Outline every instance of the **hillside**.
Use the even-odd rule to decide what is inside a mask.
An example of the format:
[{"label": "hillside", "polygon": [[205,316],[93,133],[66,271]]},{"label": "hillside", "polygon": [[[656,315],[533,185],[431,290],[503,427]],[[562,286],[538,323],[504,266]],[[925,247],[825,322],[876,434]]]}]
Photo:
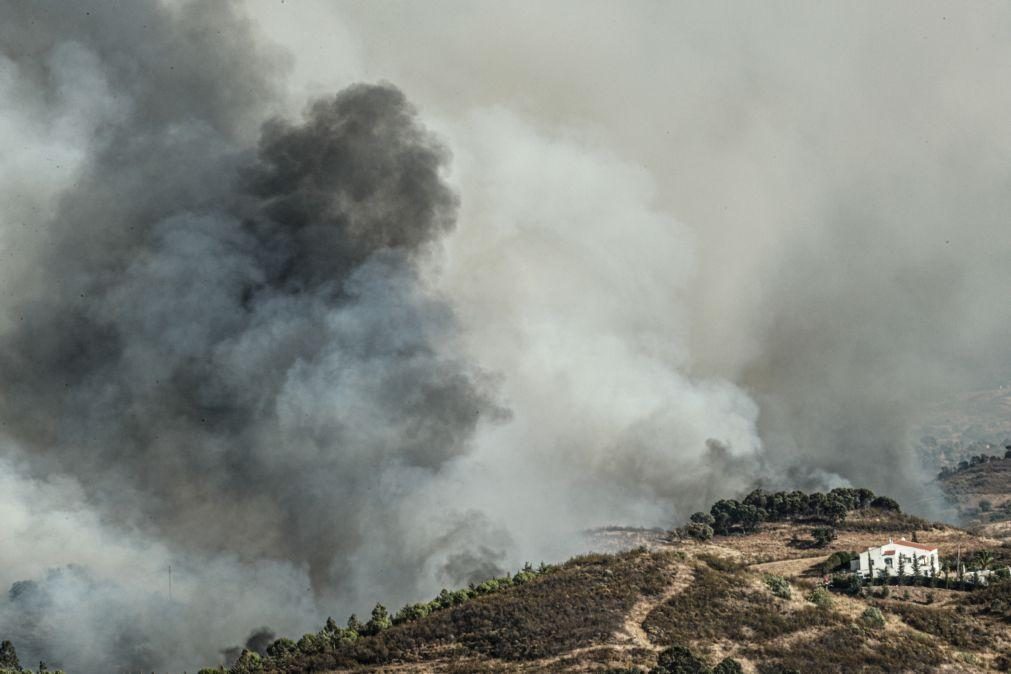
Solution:
[{"label": "hillside", "polygon": [[1011,458],[999,458],[962,467],[942,474],[938,479],[939,485],[955,508],[960,522],[984,535],[1011,541]]},{"label": "hillside", "polygon": [[986,446],[996,448],[1005,444],[1011,435],[1011,386],[1005,385],[994,388],[967,392],[926,408],[922,411],[919,432],[923,437],[922,447],[931,463],[936,463],[938,467],[957,464],[967,453]]},{"label": "hillside", "polygon": [[1009,670],[1011,663],[1011,582],[996,582],[987,588],[957,589],[952,577],[921,580],[923,584],[855,588],[841,575],[832,589],[819,589],[827,571],[851,552],[903,537],[938,546],[944,562],[973,559],[980,550],[994,566],[1011,562],[1011,550],[997,541],[946,525],[930,523],[889,509],[862,507],[833,522],[835,539],[817,548],[812,536],[825,525],[807,516],[749,526],[750,531],[700,540],[675,535],[663,542],[650,530],[629,530],[626,542],[642,537],[651,544],[622,552],[581,556],[555,567],[527,568],[518,574],[457,592],[445,592],[431,602],[406,607],[392,619],[379,609],[368,624],[355,623],[355,634],[331,621],[318,633],[295,642],[283,639],[272,644],[264,658],[247,651],[230,671],[234,674],[250,672],[499,672],[596,671],[618,673],[714,672],[863,671],[877,672]]}]

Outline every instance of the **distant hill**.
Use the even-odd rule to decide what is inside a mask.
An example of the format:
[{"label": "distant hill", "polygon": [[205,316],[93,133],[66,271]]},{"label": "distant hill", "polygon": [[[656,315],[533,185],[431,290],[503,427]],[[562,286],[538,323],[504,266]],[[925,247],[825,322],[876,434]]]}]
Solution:
[{"label": "distant hill", "polygon": [[986,461],[944,473],[939,477],[938,482],[948,499],[957,509],[960,521],[982,534],[1004,540],[1011,544],[1011,458]]},{"label": "distant hill", "polygon": [[[528,568],[513,576],[454,592],[447,591],[431,602],[405,607],[392,620],[380,606],[367,626],[357,623],[355,634],[331,621],[318,634],[274,642],[265,658],[247,652],[231,670],[232,674],[252,672],[526,672],[593,671],[627,674],[634,672],[823,672],[978,671],[989,668],[1005,671],[1011,666],[1008,635],[1011,628],[1011,581],[969,591],[947,588],[942,580],[911,586],[850,588],[840,575],[837,589],[819,589],[827,571],[838,565],[845,569],[848,553],[904,536],[939,546],[942,559],[981,559],[998,564],[1011,563],[1011,549],[1001,548],[998,541],[946,525],[929,523],[894,511],[863,507],[836,524],[826,547],[814,547],[818,523],[796,520],[761,523],[748,533],[701,540],[676,536],[664,542],[654,531],[629,529],[628,543],[640,538],[650,545],[611,554],[590,554],[553,567]],[[601,532],[613,544],[616,530]]]},{"label": "distant hill", "polygon": [[946,401],[929,406],[921,411],[921,422],[918,426],[919,450],[925,464],[939,470],[946,467],[953,468],[973,454],[1003,454],[1003,445],[1011,443],[1011,384],[994,388],[967,392]]}]

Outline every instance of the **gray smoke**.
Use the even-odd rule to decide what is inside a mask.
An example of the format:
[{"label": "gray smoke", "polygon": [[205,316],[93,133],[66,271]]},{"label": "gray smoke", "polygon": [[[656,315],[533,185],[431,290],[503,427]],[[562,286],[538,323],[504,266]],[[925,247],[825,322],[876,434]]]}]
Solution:
[{"label": "gray smoke", "polygon": [[[596,372],[587,387],[628,386],[628,373],[642,360],[653,362],[653,380],[666,377],[670,366],[696,381],[716,378],[737,383],[757,404],[764,479],[818,488],[842,479],[892,494],[913,507],[923,495],[915,429],[929,403],[977,387],[1005,386],[1011,376],[1010,236],[1007,155],[1011,153],[1009,43],[1001,29],[1011,18],[1005,5],[970,14],[954,2],[846,6],[787,2],[729,8],[701,1],[632,7],[605,2],[557,3],[535,7],[475,6],[448,0],[435,8],[396,1],[383,13],[352,4],[327,11],[325,3],[309,3],[310,21],[348,39],[294,49],[296,75],[306,91],[329,81],[316,55],[325,48],[349,61],[343,71],[388,76],[410,90],[455,148],[462,201],[461,226],[453,236],[450,288],[467,328],[483,331],[472,347],[486,363],[500,363],[522,393],[510,397],[517,420],[531,390],[590,396],[598,395],[539,376],[535,366],[574,358],[571,351],[606,335],[627,351],[597,349],[579,365]],[[683,474],[703,493],[699,443],[683,435],[647,433],[649,412],[634,418],[594,408],[613,422],[605,437],[627,447],[628,431],[656,452],[630,451],[626,465],[647,479],[631,483],[672,485]],[[290,45],[303,19],[256,0],[249,3],[275,38]],[[494,336],[507,327],[526,341],[526,356]],[[659,495],[680,510],[687,504],[681,484]],[[559,425],[541,436],[573,438],[563,409]],[[606,444],[599,433],[575,433],[582,448]],[[537,292],[498,279],[535,277]],[[718,477],[707,485],[729,492],[738,487]],[[682,221],[653,226],[657,215]]]},{"label": "gray smoke", "polygon": [[[82,75],[98,83],[101,110],[91,119],[83,153],[50,215],[29,217],[25,225],[41,232],[28,269],[12,278],[0,340],[0,418],[7,436],[27,451],[31,475],[67,474],[86,486],[84,497],[109,526],[128,528],[192,556],[227,555],[239,564],[275,559],[307,572],[317,601],[355,603],[358,591],[374,596],[373,574],[380,573],[391,597],[418,593],[416,569],[474,543],[455,519],[438,550],[403,546],[407,521],[394,515],[466,448],[479,421],[500,416],[482,373],[456,355],[453,309],[421,283],[416,267],[453,225],[457,200],[439,176],[448,154],[422,126],[403,94],[391,85],[356,85],[310,106],[301,121],[268,120],[255,147],[247,145],[249,118],[270,111],[270,61],[246,45],[255,39],[227,7],[215,4],[168,9],[149,2],[125,7],[6,3],[0,33],[5,72],[30,94],[24,113],[75,115],[63,91]],[[101,655],[68,650],[74,640],[39,629],[21,647],[30,660],[37,654],[83,669],[195,666],[208,649],[162,640],[150,649],[136,612],[162,610],[142,602],[116,601],[110,587],[83,573],[52,573],[36,590],[14,593],[1,631],[11,631],[28,614],[39,626],[73,594],[90,607],[124,617],[102,622]],[[382,569],[355,560],[362,549],[384,560]],[[469,552],[473,566],[460,574],[489,567],[481,556]]]}]

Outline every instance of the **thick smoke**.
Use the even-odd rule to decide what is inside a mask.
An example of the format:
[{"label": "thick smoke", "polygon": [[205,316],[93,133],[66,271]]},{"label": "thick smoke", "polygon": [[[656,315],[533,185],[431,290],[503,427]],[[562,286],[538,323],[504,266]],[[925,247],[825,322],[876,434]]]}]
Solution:
[{"label": "thick smoke", "polygon": [[[186,557],[175,565],[177,575],[221,554],[240,565],[278,559],[308,578],[318,601],[356,603],[358,591],[373,598],[380,577],[389,596],[412,596],[424,565],[455,569],[452,581],[486,570],[503,542],[465,525],[471,514],[433,513],[431,526],[443,529],[439,548],[406,546],[410,518],[400,516],[421,488],[463,452],[481,419],[501,417],[482,374],[455,355],[455,321],[450,307],[422,285],[415,266],[453,225],[457,201],[439,176],[448,155],[419,123],[402,93],[390,85],[356,85],[310,106],[301,122],[268,121],[255,148],[247,148],[244,124],[271,94],[263,58],[240,44],[254,39],[221,5],[186,6],[174,14],[156,5],[76,7],[20,3],[5,6],[1,41],[9,88],[23,87],[44,114],[78,117],[84,148],[50,216],[25,216],[39,237],[26,277],[13,276],[0,339],[0,414],[6,434],[30,456],[31,473],[68,475],[85,487],[82,497],[108,524],[157,539]],[[175,628],[169,603],[152,604],[74,567],[12,590],[3,632],[25,628],[24,615],[40,626],[21,646],[29,660],[40,654],[78,668],[194,666],[212,645],[203,638],[188,647]],[[75,642],[43,628],[71,605],[124,618],[107,621],[84,615],[82,626],[97,625],[91,641],[104,655],[70,650]],[[69,107],[67,91],[83,75],[109,109],[80,112]],[[155,637],[136,610],[174,634],[148,650],[140,647]],[[296,622],[292,614],[264,609],[256,619]]]},{"label": "thick smoke", "polygon": [[[313,23],[350,38],[294,50],[301,87],[311,91],[330,81],[317,56],[322,48],[344,57],[346,73],[392,79],[410,90],[454,147],[463,206],[446,283],[467,325],[487,334],[474,347],[487,363],[508,362],[509,379],[531,392],[570,392],[558,378],[541,377],[536,365],[572,356],[571,341],[560,339],[581,301],[613,299],[623,307],[591,328],[626,346],[633,358],[595,359],[598,385],[617,380],[636,362],[679,347],[684,357],[674,363],[681,374],[736,382],[758,405],[766,479],[813,487],[843,479],[900,497],[911,507],[923,494],[914,430],[928,402],[968,389],[1006,384],[1011,374],[1011,327],[1008,156],[1011,150],[1009,70],[1008,7],[992,5],[975,14],[952,2],[846,6],[784,2],[742,8],[690,2],[644,7],[601,2],[555,3],[516,10],[508,5],[474,6],[447,0],[436,8],[397,1],[380,13],[353,4],[330,10],[310,2]],[[698,447],[658,438],[658,461],[637,463],[647,476],[696,459]],[[267,3],[249,2],[275,38],[289,44],[304,20]],[[556,315],[549,331],[523,333],[529,357],[489,337],[536,321],[540,312]],[[677,215],[683,244],[674,256],[667,245],[677,226],[643,227],[644,214]],[[536,293],[498,279],[533,273],[551,278]],[[478,275],[489,256],[488,231],[493,232],[498,275]],[[537,431],[569,437],[569,417]],[[627,427],[615,413],[609,436]]]}]

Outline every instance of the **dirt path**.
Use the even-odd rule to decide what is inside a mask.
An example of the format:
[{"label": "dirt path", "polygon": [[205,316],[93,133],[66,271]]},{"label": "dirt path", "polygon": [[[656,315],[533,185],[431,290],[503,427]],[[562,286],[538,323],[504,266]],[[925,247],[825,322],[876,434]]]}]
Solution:
[{"label": "dirt path", "polygon": [[660,648],[651,642],[643,627],[644,622],[651,611],[688,587],[693,575],[690,567],[683,564],[677,564],[672,567],[673,579],[663,593],[654,597],[644,597],[635,604],[626,616],[622,628],[615,634],[616,648],[625,649],[634,647],[647,649],[656,651]]},{"label": "dirt path", "polygon": [[819,556],[811,556],[786,559],[750,565],[748,568],[752,570],[764,573],[769,573],[790,578],[804,576],[810,573],[811,569],[825,559],[827,555],[825,557]]}]

